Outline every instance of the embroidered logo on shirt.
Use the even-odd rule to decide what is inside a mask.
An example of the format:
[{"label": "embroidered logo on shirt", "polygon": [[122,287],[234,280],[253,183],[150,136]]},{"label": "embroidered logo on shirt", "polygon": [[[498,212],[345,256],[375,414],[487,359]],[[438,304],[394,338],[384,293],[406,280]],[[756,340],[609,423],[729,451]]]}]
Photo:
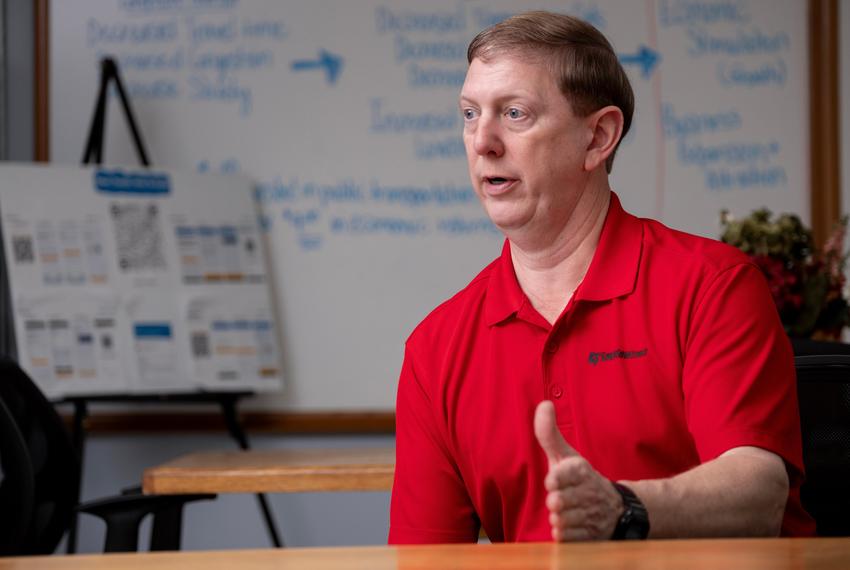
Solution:
[{"label": "embroidered logo on shirt", "polygon": [[588,362],[592,365],[595,365],[601,362],[605,362],[617,359],[629,359],[645,357],[649,349],[645,348],[637,351],[626,351],[619,349],[609,352],[589,352]]}]

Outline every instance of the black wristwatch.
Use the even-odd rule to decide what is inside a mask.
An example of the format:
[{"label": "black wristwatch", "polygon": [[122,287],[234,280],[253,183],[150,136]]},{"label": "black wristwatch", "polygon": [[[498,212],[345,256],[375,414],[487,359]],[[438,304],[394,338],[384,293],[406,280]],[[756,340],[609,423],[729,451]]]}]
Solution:
[{"label": "black wristwatch", "polygon": [[649,533],[650,527],[648,513],[644,505],[631,489],[623,485],[612,481],[612,485],[622,498],[624,507],[624,510],[618,521],[612,536],[612,540],[637,540],[646,539]]}]

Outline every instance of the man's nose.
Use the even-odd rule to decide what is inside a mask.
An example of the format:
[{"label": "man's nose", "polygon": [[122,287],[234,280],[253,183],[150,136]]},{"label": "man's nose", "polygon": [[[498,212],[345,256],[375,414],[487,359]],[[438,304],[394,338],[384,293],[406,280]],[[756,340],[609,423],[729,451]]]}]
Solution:
[{"label": "man's nose", "polygon": [[498,122],[495,118],[482,116],[479,119],[473,141],[473,149],[475,153],[481,156],[493,156],[500,157],[504,152],[504,145],[502,140]]}]

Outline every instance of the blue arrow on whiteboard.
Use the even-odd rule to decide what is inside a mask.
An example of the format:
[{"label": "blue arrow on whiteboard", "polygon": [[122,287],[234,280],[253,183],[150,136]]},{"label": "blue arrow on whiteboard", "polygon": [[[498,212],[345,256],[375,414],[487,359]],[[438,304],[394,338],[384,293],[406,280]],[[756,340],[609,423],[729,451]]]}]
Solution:
[{"label": "blue arrow on whiteboard", "polygon": [[335,83],[341,71],[343,62],[343,58],[322,49],[319,54],[319,58],[314,60],[299,60],[293,61],[291,67],[293,71],[301,71],[319,69],[324,69],[327,80],[331,85]]},{"label": "blue arrow on whiteboard", "polygon": [[620,62],[624,65],[636,65],[640,66],[643,79],[649,78],[653,70],[660,60],[660,55],[655,51],[643,45],[642,44],[636,54],[623,54],[619,55]]}]

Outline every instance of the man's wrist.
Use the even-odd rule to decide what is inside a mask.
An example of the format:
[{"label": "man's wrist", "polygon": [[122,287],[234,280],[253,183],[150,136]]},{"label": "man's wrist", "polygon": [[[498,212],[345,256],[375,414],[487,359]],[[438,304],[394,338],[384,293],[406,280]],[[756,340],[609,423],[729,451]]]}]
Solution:
[{"label": "man's wrist", "polygon": [[612,485],[621,497],[623,502],[623,509],[613,533],[612,540],[634,540],[645,539],[649,536],[650,527],[648,513],[646,508],[637,496],[629,487],[612,481]]}]

